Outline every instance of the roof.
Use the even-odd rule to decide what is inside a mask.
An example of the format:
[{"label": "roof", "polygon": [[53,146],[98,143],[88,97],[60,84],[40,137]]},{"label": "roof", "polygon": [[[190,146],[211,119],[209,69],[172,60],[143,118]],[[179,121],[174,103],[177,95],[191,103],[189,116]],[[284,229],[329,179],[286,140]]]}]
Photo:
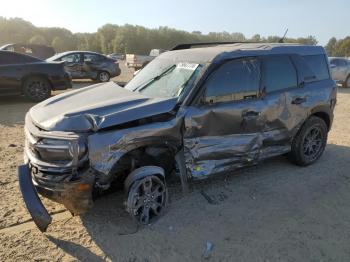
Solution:
[{"label": "roof", "polygon": [[179,50],[164,52],[161,57],[170,59],[179,60],[183,60],[200,63],[212,62],[215,60],[220,60],[248,56],[268,55],[277,54],[289,54],[310,55],[325,54],[325,49],[321,46],[316,46],[295,44],[279,43],[238,43],[234,44],[225,44],[213,46]]},{"label": "roof", "polygon": [[56,54],[61,56],[75,53],[83,53],[92,54],[103,55],[101,54],[96,52],[90,51],[65,51],[67,52],[63,52],[58,54]]}]

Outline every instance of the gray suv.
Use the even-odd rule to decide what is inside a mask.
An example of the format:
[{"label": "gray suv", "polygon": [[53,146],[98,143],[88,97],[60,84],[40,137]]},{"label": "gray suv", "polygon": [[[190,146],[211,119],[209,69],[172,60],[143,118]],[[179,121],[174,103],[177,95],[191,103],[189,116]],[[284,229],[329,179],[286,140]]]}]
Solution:
[{"label": "gray suv", "polygon": [[332,78],[337,82],[343,85],[343,87],[350,87],[350,60],[349,60],[345,58],[334,57],[330,57],[329,60]]},{"label": "gray suv", "polygon": [[300,166],[310,165],[320,158],[327,143],[327,135],[331,127],[337,92],[336,83],[331,79],[326,53],[321,46],[257,43],[240,43],[230,44],[183,44],[157,57],[142,70],[123,88],[111,82],[92,86],[55,96],[33,107],[26,115],[25,128],[26,137],[25,154],[25,164],[19,167],[19,182],[23,197],[29,211],[38,227],[44,232],[52,219],[38,197],[37,193],[63,204],[74,214],[81,214],[91,207],[94,195],[119,186],[126,191],[126,209],[132,217],[142,224],[148,224],[162,213],[167,204],[168,194],[166,181],[170,178],[180,179],[184,192],[192,180],[204,179],[214,174],[231,172],[241,167],[254,165],[267,158],[287,154],[291,161]]}]

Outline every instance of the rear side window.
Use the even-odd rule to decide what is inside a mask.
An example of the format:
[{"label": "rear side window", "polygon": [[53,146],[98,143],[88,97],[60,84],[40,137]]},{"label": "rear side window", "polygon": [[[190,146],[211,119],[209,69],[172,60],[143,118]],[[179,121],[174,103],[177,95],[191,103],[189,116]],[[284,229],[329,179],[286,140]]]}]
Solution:
[{"label": "rear side window", "polygon": [[297,87],[297,73],[295,68],[289,56],[269,56],[264,58],[263,57],[262,74],[262,85],[266,92],[272,92],[288,88]]},{"label": "rear side window", "polygon": [[306,63],[309,67],[314,73],[316,77],[316,80],[323,80],[328,79],[330,78],[329,74],[327,61],[325,55],[310,55],[306,56],[303,56],[304,59]]},{"label": "rear side window", "polygon": [[103,57],[99,55],[93,54],[84,54],[84,62],[95,62],[102,61],[103,59]]},{"label": "rear side window", "polygon": [[259,87],[260,75],[260,71],[259,60],[253,58],[248,59],[236,60],[227,62],[217,69],[210,77],[206,83],[206,97],[205,99],[207,103],[213,103],[242,100],[257,97]]}]

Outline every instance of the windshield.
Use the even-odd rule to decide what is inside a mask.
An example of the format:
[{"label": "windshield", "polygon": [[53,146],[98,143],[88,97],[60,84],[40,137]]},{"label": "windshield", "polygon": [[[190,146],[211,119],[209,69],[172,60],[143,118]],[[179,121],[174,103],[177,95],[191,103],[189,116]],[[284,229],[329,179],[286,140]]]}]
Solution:
[{"label": "windshield", "polygon": [[169,59],[164,59],[159,57],[155,59],[143,69],[125,86],[125,88],[132,91],[139,92],[150,97],[155,97],[174,98],[180,96],[185,88],[191,86],[198,75],[202,67],[199,63],[179,62]]}]

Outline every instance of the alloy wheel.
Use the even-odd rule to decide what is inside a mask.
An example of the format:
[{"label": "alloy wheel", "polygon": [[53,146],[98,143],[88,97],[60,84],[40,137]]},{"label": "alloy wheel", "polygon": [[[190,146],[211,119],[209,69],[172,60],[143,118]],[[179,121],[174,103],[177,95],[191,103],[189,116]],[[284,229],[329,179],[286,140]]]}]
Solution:
[{"label": "alloy wheel", "polygon": [[317,158],[318,154],[321,152],[323,145],[324,139],[322,130],[319,127],[315,126],[313,126],[306,135],[303,142],[303,151],[305,158],[306,158],[310,161],[312,161]]},{"label": "alloy wheel", "polygon": [[161,214],[163,210],[166,205],[167,199],[167,192],[165,183],[161,179],[156,176],[149,176],[142,179],[136,181],[130,189],[127,204],[127,210],[133,217],[137,219],[139,223],[146,225],[150,223],[157,217]]}]

